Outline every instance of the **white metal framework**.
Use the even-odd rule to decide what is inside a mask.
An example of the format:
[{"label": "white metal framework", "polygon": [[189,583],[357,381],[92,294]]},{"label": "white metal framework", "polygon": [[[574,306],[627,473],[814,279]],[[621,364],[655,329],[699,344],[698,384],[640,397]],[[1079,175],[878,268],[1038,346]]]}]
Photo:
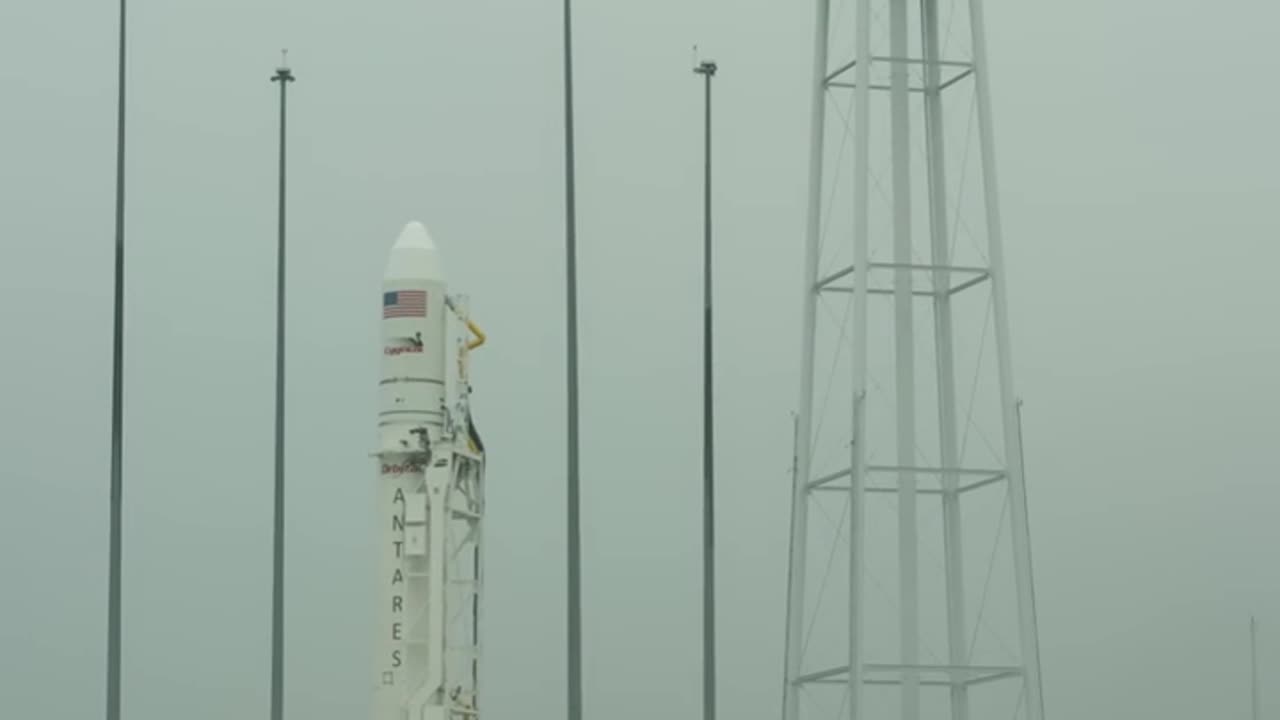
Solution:
[{"label": "white metal framework", "polygon": [[783,718],[1019,718],[1043,720],[1043,708],[1018,405],[1014,391],[982,0],[818,0],[814,59],[808,222],[805,255],[801,377],[796,442],[788,598]]}]

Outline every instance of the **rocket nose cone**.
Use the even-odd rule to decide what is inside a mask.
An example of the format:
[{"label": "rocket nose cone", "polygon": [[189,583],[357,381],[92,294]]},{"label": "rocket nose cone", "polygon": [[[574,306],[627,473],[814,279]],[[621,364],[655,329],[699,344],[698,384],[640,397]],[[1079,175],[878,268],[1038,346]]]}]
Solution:
[{"label": "rocket nose cone", "polygon": [[405,225],[395,243],[394,248],[436,249],[436,246],[426,228],[421,222],[411,221]]},{"label": "rocket nose cone", "polygon": [[443,280],[443,271],[438,249],[422,222],[412,221],[405,225],[390,251],[385,274],[386,278],[411,278]]}]

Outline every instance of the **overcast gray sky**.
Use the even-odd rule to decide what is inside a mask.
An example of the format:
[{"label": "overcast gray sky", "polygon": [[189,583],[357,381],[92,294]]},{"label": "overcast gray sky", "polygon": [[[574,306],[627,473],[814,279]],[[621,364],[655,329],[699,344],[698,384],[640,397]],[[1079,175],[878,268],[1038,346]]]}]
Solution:
[{"label": "overcast gray sky", "polygon": [[[405,220],[426,221],[491,341],[476,357],[477,417],[490,449],[485,700],[490,718],[554,718],[563,712],[563,205],[559,13],[557,3],[277,2],[133,2],[130,59],[126,434],[125,711],[130,720],[266,716],[268,685],[276,91],[268,79],[286,45],[300,81],[292,86],[289,344],[288,716],[299,719],[364,717],[372,650],[372,441],[378,349],[375,307],[385,253]],[[1274,570],[1280,333],[1274,320],[1280,104],[1269,90],[1279,9],[1256,1],[1210,10],[1195,2],[987,3],[1018,388],[1023,398],[1047,708],[1052,718],[1237,717],[1247,712],[1247,613],[1263,619],[1264,677],[1274,677],[1280,657],[1280,582]],[[695,716],[699,706],[697,621],[700,82],[689,72],[694,42],[719,61],[717,120],[722,714],[745,720],[775,718],[779,707],[791,421],[795,401],[812,13],[811,2],[577,2],[587,683],[588,712],[612,720]],[[49,720],[95,717],[103,707],[116,23],[114,3],[61,0],[0,6],[0,482],[0,716]],[[1265,690],[1268,712],[1280,712],[1280,691]]]}]

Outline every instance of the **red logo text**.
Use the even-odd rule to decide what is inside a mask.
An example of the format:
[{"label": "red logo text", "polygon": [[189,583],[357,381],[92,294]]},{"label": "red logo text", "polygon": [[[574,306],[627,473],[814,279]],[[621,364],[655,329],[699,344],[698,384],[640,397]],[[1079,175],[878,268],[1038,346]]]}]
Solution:
[{"label": "red logo text", "polygon": [[423,471],[422,465],[412,463],[399,463],[395,464],[389,463],[382,464],[381,473],[384,475],[398,475],[408,473],[419,473]]}]

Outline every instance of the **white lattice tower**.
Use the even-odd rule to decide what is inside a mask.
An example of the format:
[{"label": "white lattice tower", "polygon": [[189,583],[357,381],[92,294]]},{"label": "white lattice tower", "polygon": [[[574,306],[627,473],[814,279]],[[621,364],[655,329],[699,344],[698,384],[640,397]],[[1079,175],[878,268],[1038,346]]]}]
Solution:
[{"label": "white lattice tower", "polygon": [[982,0],[818,0],[814,59],[809,217],[805,260],[800,408],[797,424],[783,718],[1021,719],[1043,720],[1043,708],[1018,405],[1014,391]]}]

